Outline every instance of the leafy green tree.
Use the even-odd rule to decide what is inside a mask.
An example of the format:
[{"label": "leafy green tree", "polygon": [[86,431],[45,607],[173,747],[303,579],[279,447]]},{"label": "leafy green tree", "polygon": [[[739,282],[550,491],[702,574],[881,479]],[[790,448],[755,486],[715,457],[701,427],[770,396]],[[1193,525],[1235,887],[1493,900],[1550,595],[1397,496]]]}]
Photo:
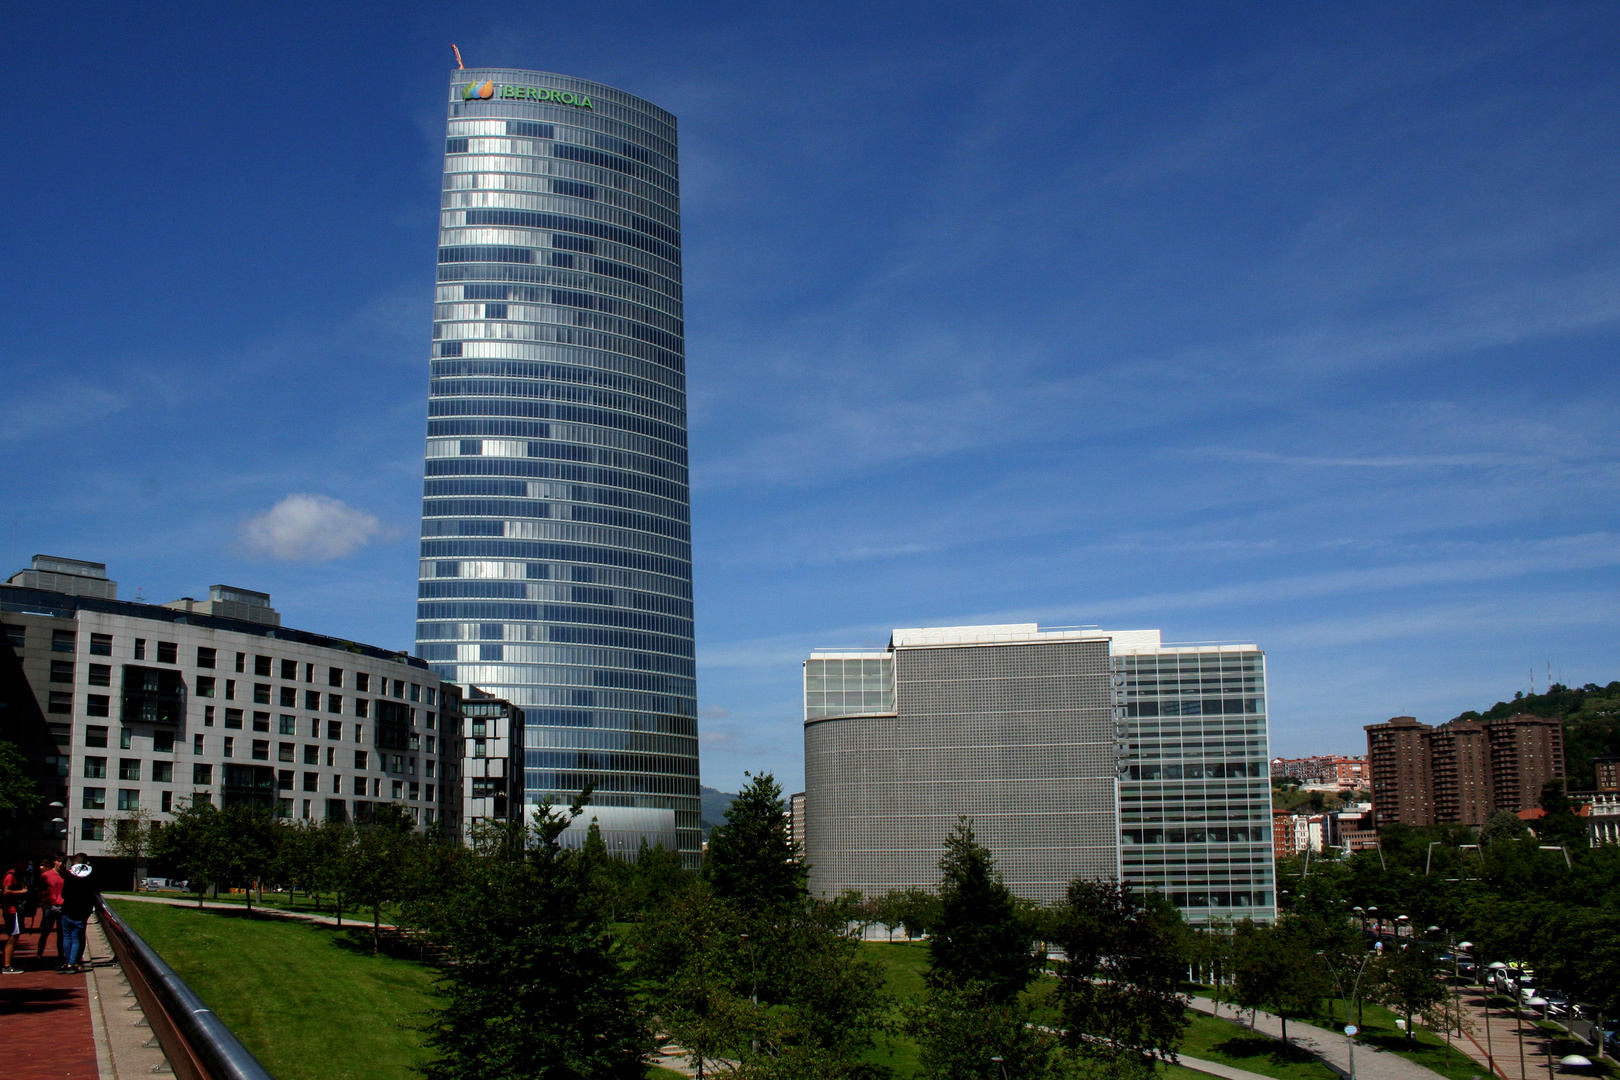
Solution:
[{"label": "leafy green tree", "polygon": [[905,1030],[920,1044],[918,1080],[998,1080],[1001,1074],[991,1061],[999,1058],[1007,1076],[1043,1080],[1066,1075],[1059,1038],[1049,1030],[1032,1022],[1030,1007],[1020,998],[1002,1002],[990,998],[982,982],[963,985],[938,985],[929,987],[921,999],[905,1008]]},{"label": "leafy green tree", "polygon": [[1499,810],[1492,814],[1480,831],[1479,842],[1483,845],[1489,845],[1501,840],[1515,840],[1529,837],[1529,829],[1523,820],[1508,810]]},{"label": "leafy green tree", "polygon": [[543,805],[529,825],[519,822],[482,822],[473,833],[473,849],[454,861],[436,901],[419,909],[427,931],[451,953],[439,979],[445,1003],[428,1025],[426,1043],[435,1056],[422,1070],[429,1080],[641,1080],[652,1044],[644,1018],[633,999],[631,982],[607,932],[604,907],[590,890],[577,851],[566,850],[559,841],[573,819],[583,812],[587,791],[564,813]]},{"label": "leafy green tree", "polygon": [[200,909],[208,886],[218,884],[216,876],[225,860],[223,814],[209,801],[200,799],[184,800],[173,813],[171,819],[153,840],[151,855],[171,866],[187,879],[188,888],[196,892]]},{"label": "leafy green tree", "polygon": [[751,779],[726,810],[726,823],[712,832],[704,864],[704,875],[719,898],[756,910],[801,903],[805,895],[806,872],[796,846],[789,840],[782,791],[772,774],[767,773]]},{"label": "leafy green tree", "polygon": [[113,835],[104,848],[105,853],[115,858],[131,860],[135,870],[134,883],[137,892],[141,880],[140,875],[151,853],[156,834],[161,829],[161,825],[153,821],[151,813],[143,808],[122,814],[114,823]]},{"label": "leafy green tree", "polygon": [[650,847],[643,837],[627,886],[627,904],[631,913],[645,920],[663,909],[692,886],[698,875],[683,868],[680,854],[665,848],[662,843]]},{"label": "leafy green tree", "polygon": [[1067,1043],[1083,1057],[1101,1063],[1109,1075],[1145,1076],[1152,1073],[1156,1057],[1173,1061],[1186,1025],[1186,999],[1178,992],[1187,961],[1185,926],[1178,910],[1157,893],[1142,898],[1127,885],[1076,879],[1069,887],[1059,939],[1068,959],[1059,980],[1058,1001]]},{"label": "leafy green tree", "polygon": [[379,947],[381,909],[385,905],[402,899],[412,875],[421,847],[415,828],[415,821],[405,809],[394,803],[374,805],[371,821],[353,828],[350,842],[344,851],[342,866],[345,894],[362,908],[370,908],[373,915],[372,939],[374,955]]},{"label": "leafy green tree", "polygon": [[14,743],[0,740],[0,830],[4,830],[25,819],[34,812],[40,801],[36,782],[29,774],[27,761]]},{"label": "leafy green tree", "polygon": [[1245,918],[1234,930],[1234,998],[1243,1008],[1268,1010],[1281,1018],[1283,1038],[1287,1042],[1287,1021],[1291,1018],[1308,1018],[1316,1015],[1330,991],[1330,975],[1321,957],[1317,955],[1315,935],[1309,924],[1297,918],[1283,918],[1274,926],[1262,927]]},{"label": "leafy green tree", "polygon": [[246,891],[246,913],[251,917],[254,886],[262,882],[274,867],[282,829],[265,806],[248,803],[236,803],[220,811],[216,841],[208,850],[211,862],[206,873],[215,886],[240,887]]},{"label": "leafy green tree", "polygon": [[[1369,973],[1373,979],[1370,995],[1405,1018],[1408,1039],[1414,1037],[1412,1020],[1415,1015],[1424,1016],[1445,998],[1446,991],[1441,979],[1443,972],[1432,951],[1422,944],[1412,943],[1386,951],[1370,968]],[[1430,1018],[1431,1026],[1439,1027],[1439,1023]]]},{"label": "leafy green tree", "polygon": [[1538,803],[1545,815],[1536,821],[1534,827],[1537,835],[1543,843],[1569,846],[1586,845],[1586,822],[1574,812],[1575,805],[1565,792],[1563,779],[1552,779],[1544,784]]},{"label": "leafy green tree", "polygon": [[945,853],[939,864],[941,875],[938,915],[931,929],[929,980],[936,985],[981,983],[988,1000],[1002,1004],[1010,1001],[1027,986],[1045,960],[1032,951],[1032,933],[1000,875],[989,850],[977,842],[971,821],[963,816],[945,840]]}]

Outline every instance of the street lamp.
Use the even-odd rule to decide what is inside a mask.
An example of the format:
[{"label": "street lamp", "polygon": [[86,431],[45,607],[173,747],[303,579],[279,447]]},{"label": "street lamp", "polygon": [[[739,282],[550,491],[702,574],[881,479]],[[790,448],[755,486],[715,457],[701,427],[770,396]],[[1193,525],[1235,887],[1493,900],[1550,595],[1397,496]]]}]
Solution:
[{"label": "street lamp", "polygon": [[997,1066],[1001,1080],[1009,1080],[1004,1058],[1000,1056],[993,1056],[988,1060]]},{"label": "street lamp", "polygon": [[[1346,1023],[1343,1030],[1347,1040],[1349,1059],[1349,1073],[1348,1080],[1356,1080],[1355,1058],[1354,1054],[1355,1038],[1360,1029],[1358,1025],[1349,1023],[1351,1010],[1357,1007],[1360,979],[1368,961],[1382,949],[1371,950],[1365,955],[1358,969],[1346,1011]],[[1323,952],[1317,952],[1323,958],[1333,976],[1342,996],[1342,985],[1331,963]]]},{"label": "street lamp", "polygon": [[[750,999],[754,1009],[754,1015],[750,1019],[751,1024],[757,1022],[757,967],[755,963],[753,943],[748,933],[740,935],[741,941],[747,948],[750,959],[751,973],[751,986]],[[759,1047],[757,1033],[751,1039],[751,1048],[754,1054],[758,1054]]]}]

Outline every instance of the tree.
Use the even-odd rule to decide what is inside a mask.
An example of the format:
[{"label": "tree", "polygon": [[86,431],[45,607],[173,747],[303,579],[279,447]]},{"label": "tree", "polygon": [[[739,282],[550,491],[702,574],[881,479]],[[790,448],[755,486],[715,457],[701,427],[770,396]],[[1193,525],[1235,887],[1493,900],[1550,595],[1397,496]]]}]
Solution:
[{"label": "tree", "polygon": [[1063,1075],[1060,1040],[1050,1030],[1031,1022],[1030,1007],[1020,999],[999,1002],[989,998],[982,983],[971,983],[965,986],[943,985],[928,987],[922,999],[905,1009],[905,1031],[920,1043],[918,1080],[983,1080],[987,1077],[998,1078],[1000,1073],[987,1069],[991,1059],[1000,1058],[1007,1076],[1040,1080]]},{"label": "tree", "polygon": [[1330,991],[1330,977],[1323,959],[1318,955],[1310,924],[1298,918],[1283,918],[1274,926],[1261,928],[1246,918],[1235,928],[1233,944],[1234,960],[1234,998],[1241,1007],[1266,1009],[1281,1017],[1283,1040],[1287,1041],[1287,1019],[1313,1017]]},{"label": "tree", "polygon": [[219,882],[215,876],[224,860],[222,849],[224,842],[223,815],[211,802],[203,799],[193,799],[181,803],[173,813],[170,821],[155,837],[152,846],[152,856],[168,863],[186,877],[188,886],[197,893],[200,909],[207,888]]},{"label": "tree", "polygon": [[1058,1001],[1067,1043],[1082,1056],[1102,1063],[1109,1075],[1151,1075],[1156,1057],[1173,1061],[1187,1022],[1185,1011],[1188,1002],[1177,991],[1186,969],[1185,927],[1178,910],[1157,893],[1142,899],[1128,884],[1076,880],[1069,885],[1059,939],[1068,958],[1059,982]]},{"label": "tree", "polygon": [[206,849],[211,862],[206,871],[208,877],[215,886],[240,887],[246,890],[246,915],[252,916],[252,886],[262,881],[275,864],[281,828],[272,817],[268,808],[255,803],[236,803],[219,812],[216,842]]},{"label": "tree", "polygon": [[125,813],[115,820],[113,836],[103,849],[111,857],[131,860],[135,867],[134,888],[139,891],[141,870],[150,855],[157,832],[161,831],[161,825],[153,821],[151,813],[143,808]]},{"label": "tree", "polygon": [[691,887],[697,875],[683,867],[679,853],[665,848],[662,843],[649,847],[643,837],[627,886],[627,901],[632,913],[645,919],[662,910],[678,896]]},{"label": "tree", "polygon": [[350,834],[351,840],[342,853],[342,872],[345,894],[363,908],[369,907],[373,914],[373,953],[377,953],[379,946],[381,907],[402,897],[410,876],[418,846],[414,820],[405,809],[394,803],[375,805],[369,824],[356,827]]},{"label": "tree", "polygon": [[15,744],[7,741],[0,741],[0,830],[4,830],[21,821],[33,813],[40,801],[36,782],[29,774],[28,763]]},{"label": "tree", "polygon": [[1019,917],[1015,900],[1003,882],[989,850],[977,843],[970,819],[963,816],[945,841],[945,854],[940,861],[939,911],[931,933],[929,978],[932,983],[982,983],[989,1001],[1008,1003],[1031,981],[1045,959],[1033,953],[1031,928]]},{"label": "tree", "polygon": [[606,931],[605,911],[581,871],[578,853],[563,848],[559,838],[583,809],[588,791],[562,813],[545,804],[531,822],[486,822],[474,827],[473,848],[446,865],[449,875],[434,902],[417,909],[427,931],[451,953],[439,979],[445,1003],[426,1026],[428,1047],[436,1056],[422,1070],[428,1080],[641,1080],[652,1044],[626,972]]},{"label": "tree", "polygon": [[1575,803],[1566,796],[1563,779],[1552,779],[1544,784],[1538,803],[1545,815],[1537,820],[1534,827],[1538,837],[1543,843],[1570,846],[1586,844],[1586,822],[1574,812]]},{"label": "tree", "polygon": [[1489,845],[1501,840],[1516,840],[1529,836],[1529,830],[1524,821],[1511,811],[1499,810],[1492,814],[1480,831],[1479,842],[1483,845]]},{"label": "tree", "polygon": [[[1414,1015],[1424,1015],[1445,998],[1446,990],[1441,980],[1442,970],[1430,950],[1416,942],[1392,949],[1386,949],[1371,972],[1374,978],[1372,993],[1382,1003],[1405,1017],[1407,1038],[1414,1038],[1412,1022]],[[1440,1026],[1436,1019],[1426,1017],[1431,1026]]]},{"label": "tree", "polygon": [[752,778],[726,810],[726,823],[712,832],[704,864],[704,875],[718,897],[755,910],[803,902],[806,874],[796,845],[788,839],[786,814],[780,787],[770,773]]}]

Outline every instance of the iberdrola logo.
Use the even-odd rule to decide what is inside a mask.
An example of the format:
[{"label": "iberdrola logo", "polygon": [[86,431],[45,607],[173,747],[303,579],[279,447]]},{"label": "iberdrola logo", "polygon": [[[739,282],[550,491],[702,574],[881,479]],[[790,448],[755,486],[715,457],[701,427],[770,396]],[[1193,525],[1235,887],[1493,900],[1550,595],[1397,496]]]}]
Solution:
[{"label": "iberdrola logo", "polygon": [[488,99],[494,97],[495,89],[494,81],[488,81],[482,84],[470,83],[463,90],[463,100],[482,99]]}]

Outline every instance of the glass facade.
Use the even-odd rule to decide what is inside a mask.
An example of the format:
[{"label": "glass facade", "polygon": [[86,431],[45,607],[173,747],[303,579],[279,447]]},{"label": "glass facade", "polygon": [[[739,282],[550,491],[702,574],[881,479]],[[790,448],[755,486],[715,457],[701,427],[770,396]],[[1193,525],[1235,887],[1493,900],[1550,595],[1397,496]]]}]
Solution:
[{"label": "glass facade", "polygon": [[1218,918],[1272,920],[1275,902],[1264,653],[1253,646],[1168,646],[1150,651],[1122,651],[1113,657],[1114,672],[1123,685],[1125,742],[1120,772],[1121,873],[1126,880],[1164,893],[1195,923]]},{"label": "glass facade", "polygon": [[647,825],[650,843],[673,838],[691,863],[700,845],[676,118],[653,105],[600,83],[506,68],[451,73],[429,400],[418,613],[418,652],[441,676],[511,701],[525,712],[523,787],[527,803],[563,802],[594,784],[593,806]]}]

